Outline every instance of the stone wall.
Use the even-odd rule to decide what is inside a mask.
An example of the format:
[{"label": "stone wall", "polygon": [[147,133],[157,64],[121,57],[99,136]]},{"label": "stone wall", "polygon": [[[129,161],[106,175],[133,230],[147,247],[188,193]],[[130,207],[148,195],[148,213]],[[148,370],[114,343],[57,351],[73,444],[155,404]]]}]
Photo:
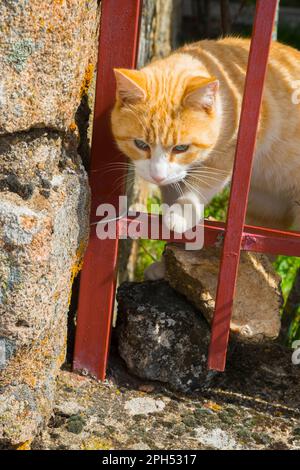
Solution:
[{"label": "stone wall", "polygon": [[[0,4],[1,27],[0,32],[0,207],[0,447],[27,448],[37,431],[42,428],[51,414],[57,373],[65,358],[67,335],[67,318],[73,281],[80,268],[88,236],[89,188],[85,168],[88,167],[95,79],[100,2],[96,0],[3,0]],[[140,66],[157,56],[165,55],[170,51],[174,5],[178,0],[144,0],[139,59]],[[122,245],[120,266],[122,275],[126,277],[126,266],[131,247]],[[72,328],[76,311],[75,298],[69,322]],[[133,200],[139,200],[141,188],[137,187]],[[72,334],[69,343],[70,352],[72,348]]]},{"label": "stone wall", "polygon": [[49,417],[54,395],[56,374],[65,357],[67,315],[72,282],[80,267],[88,235],[89,191],[87,177],[78,152],[86,136],[80,134],[76,122],[80,122],[80,111],[75,120],[76,112],[81,102],[86,100],[87,91],[95,68],[99,11],[98,0],[3,0],[0,4],[1,27],[0,32],[0,290],[0,440],[3,447],[26,445]]}]

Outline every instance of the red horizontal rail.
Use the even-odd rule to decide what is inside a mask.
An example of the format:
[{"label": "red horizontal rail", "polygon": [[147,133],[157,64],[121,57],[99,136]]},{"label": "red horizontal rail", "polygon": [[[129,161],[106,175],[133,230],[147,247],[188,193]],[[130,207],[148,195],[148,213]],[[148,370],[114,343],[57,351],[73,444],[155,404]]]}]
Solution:
[{"label": "red horizontal rail", "polygon": [[[255,226],[245,225],[242,235],[241,249],[245,251],[274,254],[275,255],[300,256],[300,233],[291,231],[287,232],[259,227]],[[159,239],[167,242],[184,243],[192,243],[195,239],[183,237],[179,240],[172,232],[169,237],[162,237],[162,217],[157,215],[144,213],[140,213],[135,216],[127,216],[119,220],[119,236],[127,236],[129,225],[137,233],[141,231],[142,225],[148,227],[147,232],[143,238],[151,239],[151,226],[159,225]],[[226,229],[225,223],[221,222],[205,220],[203,224],[198,227],[204,227],[204,246],[221,246]]]}]

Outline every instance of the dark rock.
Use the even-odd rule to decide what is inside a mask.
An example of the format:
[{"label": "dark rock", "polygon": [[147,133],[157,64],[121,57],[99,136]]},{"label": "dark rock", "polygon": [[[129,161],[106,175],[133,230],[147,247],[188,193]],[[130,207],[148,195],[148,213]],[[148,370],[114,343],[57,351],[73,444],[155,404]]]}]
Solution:
[{"label": "dark rock", "polygon": [[207,355],[209,343],[209,328],[201,313],[165,281],[138,283],[123,283],[118,290],[119,311],[117,332],[119,352],[130,372],[143,379],[160,381],[177,390],[188,392],[201,389],[201,394],[209,399],[224,400],[229,404],[238,402],[244,407],[255,399],[255,407],[265,413],[284,413],[295,418],[300,416],[300,395],[299,366],[292,364],[292,350],[283,346],[276,342],[250,343],[230,338],[226,369],[224,373],[208,372],[206,368]]},{"label": "dark rock", "polygon": [[209,340],[209,328],[206,322],[195,308],[180,294],[176,292],[164,281],[154,281],[156,282],[133,283],[125,283],[120,286],[117,294],[119,315],[117,332],[118,336],[119,351],[129,370],[134,374],[145,379],[155,380],[167,383],[175,389],[185,391],[198,389],[209,384],[214,374],[207,371],[206,365]]}]

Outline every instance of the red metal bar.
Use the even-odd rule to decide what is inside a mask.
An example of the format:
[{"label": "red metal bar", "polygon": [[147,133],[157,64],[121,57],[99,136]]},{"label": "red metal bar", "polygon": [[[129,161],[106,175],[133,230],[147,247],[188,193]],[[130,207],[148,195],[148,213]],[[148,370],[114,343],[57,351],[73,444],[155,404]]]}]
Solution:
[{"label": "red metal bar", "polygon": [[[124,193],[124,186],[116,187],[116,176],[122,176],[122,172],[114,173],[105,173],[109,162],[124,159],[114,145],[110,130],[110,111],[115,101],[115,80],[113,74],[113,67],[121,67],[130,68],[135,67],[138,48],[139,27],[141,14],[142,0],[102,0],[101,7],[101,19],[99,43],[96,96],[90,170],[90,181],[92,192],[91,223],[96,220],[96,209],[101,202],[109,203],[118,208],[118,196]],[[96,235],[95,225],[92,225],[89,243],[85,257],[81,278],[73,369],[78,370],[85,370],[102,381],[105,376],[109,347],[111,326],[115,292],[116,269],[118,248],[118,240],[99,240]]]},{"label": "red metal bar", "polygon": [[237,276],[245,217],[247,205],[253,157],[255,147],[259,116],[268,58],[272,35],[273,26],[277,4],[277,0],[258,0],[250,51],[240,123],[230,197],[223,251],[220,268],[215,311],[213,322],[208,364],[209,369],[223,371],[225,367],[227,349],[230,327],[230,323]]}]

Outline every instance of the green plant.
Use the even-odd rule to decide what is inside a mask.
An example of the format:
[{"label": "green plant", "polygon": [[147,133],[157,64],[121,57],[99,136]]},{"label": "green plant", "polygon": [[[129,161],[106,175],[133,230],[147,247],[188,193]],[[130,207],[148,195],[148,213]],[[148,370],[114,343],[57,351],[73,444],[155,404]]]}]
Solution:
[{"label": "green plant", "polygon": [[[138,244],[138,252],[137,261],[135,269],[135,280],[139,281],[143,280],[144,271],[149,265],[156,261],[160,259],[164,250],[165,242],[158,240],[139,239]],[[160,204],[160,198],[157,196],[153,196],[148,198],[147,203],[147,211],[154,213],[159,213],[159,210],[155,210]]]}]

